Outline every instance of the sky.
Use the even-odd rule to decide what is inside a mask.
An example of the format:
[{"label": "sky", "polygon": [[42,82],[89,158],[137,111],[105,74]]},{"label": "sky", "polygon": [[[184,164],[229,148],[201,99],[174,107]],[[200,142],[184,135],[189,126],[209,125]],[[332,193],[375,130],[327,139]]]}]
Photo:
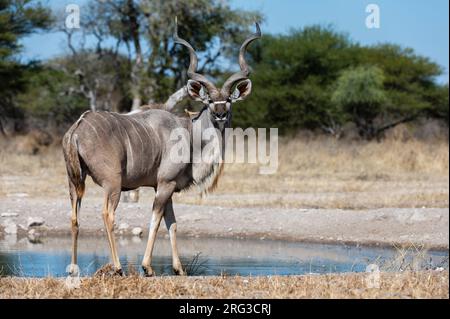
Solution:
[{"label": "sky", "polygon": [[[332,25],[339,31],[348,33],[351,39],[364,45],[371,45],[379,43],[394,43],[413,48],[417,54],[426,56],[443,67],[445,74],[437,79],[440,83],[448,83],[449,79],[449,0],[443,0],[329,0],[230,0],[231,7],[250,10],[258,10],[263,13],[265,20],[261,27],[263,32],[281,34],[286,33],[293,28],[299,28],[313,24]],[[44,60],[59,55],[67,50],[64,45],[64,37],[60,34],[34,34],[22,40],[24,47],[22,55],[24,60],[37,59]],[[379,7],[380,28],[367,28],[365,19],[371,14],[366,12],[366,7],[370,4],[375,4]],[[66,4],[77,4],[81,5],[88,0],[47,0],[43,1],[55,9],[64,8]]]}]

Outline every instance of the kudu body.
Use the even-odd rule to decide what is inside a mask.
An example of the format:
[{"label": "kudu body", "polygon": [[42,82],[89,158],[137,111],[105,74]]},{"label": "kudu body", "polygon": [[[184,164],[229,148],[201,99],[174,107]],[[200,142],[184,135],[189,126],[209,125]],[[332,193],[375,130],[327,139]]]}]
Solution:
[{"label": "kudu body", "polygon": [[72,207],[72,265],[77,265],[78,217],[85,186],[85,178],[89,174],[95,183],[101,186],[104,190],[103,218],[111,251],[112,259],[116,272],[122,273],[121,267],[114,237],[114,214],[120,199],[121,192],[144,186],[153,187],[156,192],[152,210],[152,215],[147,245],[143,259],[142,266],[146,275],[154,275],[151,265],[152,253],[157,232],[163,216],[171,239],[173,269],[176,274],[185,274],[178,255],[176,240],[176,231],[177,227],[172,202],[172,194],[196,184],[208,187],[207,183],[215,183],[221,167],[218,161],[203,163],[183,163],[171,161],[170,152],[176,141],[170,139],[171,132],[175,129],[185,129],[188,133],[192,145],[192,130],[198,124],[202,130],[214,128],[223,134],[224,129],[230,126],[231,116],[231,103],[244,98],[250,93],[252,83],[248,79],[249,72],[244,56],[247,45],[261,36],[258,24],[257,33],[252,35],[242,44],[239,57],[240,71],[230,77],[220,91],[205,77],[195,72],[197,67],[197,57],[193,48],[175,32],[175,42],[186,46],[190,53],[190,65],[188,71],[187,91],[191,98],[205,103],[202,110],[194,119],[179,117],[165,110],[155,109],[124,115],[111,112],[85,112],[68,131],[63,138],[63,149],[69,181],[69,189]]}]

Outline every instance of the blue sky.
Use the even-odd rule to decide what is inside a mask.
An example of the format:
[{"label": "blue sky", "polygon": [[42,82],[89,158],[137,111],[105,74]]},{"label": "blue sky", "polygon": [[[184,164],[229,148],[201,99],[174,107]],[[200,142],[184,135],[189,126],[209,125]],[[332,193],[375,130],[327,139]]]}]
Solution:
[{"label": "blue sky", "polygon": [[[266,19],[262,27],[263,32],[272,33],[286,33],[291,29],[313,24],[333,25],[339,31],[347,32],[353,40],[368,45],[384,42],[396,43],[406,47],[411,47],[419,54],[426,56],[443,67],[446,74],[438,78],[438,82],[449,82],[449,0],[374,0],[370,1],[362,0],[231,0],[231,7],[262,11]],[[22,55],[24,59],[46,59],[63,53],[66,49],[63,42],[63,37],[58,34],[35,34],[23,40],[24,50]],[[371,3],[379,5],[380,11],[380,29],[368,29],[365,24],[367,15],[366,6]],[[46,0],[48,4],[54,8],[63,8],[67,3],[83,4],[87,0]]]}]

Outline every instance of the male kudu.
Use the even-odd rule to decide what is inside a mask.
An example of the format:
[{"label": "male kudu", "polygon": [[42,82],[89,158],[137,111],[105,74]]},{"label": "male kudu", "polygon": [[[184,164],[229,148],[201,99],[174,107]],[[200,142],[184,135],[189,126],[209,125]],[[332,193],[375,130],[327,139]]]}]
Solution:
[{"label": "male kudu", "polygon": [[[199,185],[205,189],[215,185],[222,166],[221,161],[180,163],[171,160],[170,151],[176,142],[169,137],[174,129],[185,129],[189,134],[191,158],[192,158],[192,133],[194,128],[200,125],[201,129],[216,128],[221,135],[231,122],[231,104],[248,96],[251,90],[251,83],[249,79],[249,69],[244,56],[247,46],[253,41],[261,36],[259,25],[256,25],[257,32],[246,39],[240,48],[239,57],[240,71],[232,75],[224,84],[220,90],[203,75],[196,73],[197,63],[197,54],[188,42],[178,37],[177,28],[174,35],[175,42],[188,48],[190,56],[190,63],[187,73],[188,77],[187,90],[191,98],[204,104],[200,113],[193,119],[179,117],[165,110],[153,109],[126,115],[110,112],[85,112],[68,131],[63,137],[63,148],[69,183],[69,189],[72,207],[72,272],[76,269],[77,260],[78,216],[82,199],[85,189],[85,178],[89,174],[95,183],[101,186],[104,190],[103,218],[111,251],[115,271],[121,275],[122,271],[114,237],[114,214],[120,199],[121,192],[144,186],[154,187],[156,193],[154,201],[147,245],[142,263],[145,275],[154,275],[151,265],[152,253],[158,229],[163,215],[168,229],[171,243],[173,268],[176,274],[185,274],[176,249],[176,221],[173,209],[172,194],[186,189],[193,185]],[[201,147],[205,146],[205,141],[201,140]]]}]

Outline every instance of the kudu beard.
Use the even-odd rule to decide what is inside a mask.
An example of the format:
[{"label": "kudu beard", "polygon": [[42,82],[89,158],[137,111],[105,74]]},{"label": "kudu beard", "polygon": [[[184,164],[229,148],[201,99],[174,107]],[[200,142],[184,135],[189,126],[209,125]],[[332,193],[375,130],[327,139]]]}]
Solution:
[{"label": "kudu beard", "polygon": [[[199,121],[192,126],[191,134],[186,128],[177,128],[171,131],[170,141],[174,142],[170,150],[170,160],[174,163],[215,164],[222,163],[239,163],[260,164],[259,173],[267,175],[276,173],[278,166],[278,128],[257,128],[248,128],[244,130],[241,128],[227,128],[220,130],[214,127],[210,127],[203,129]],[[269,130],[269,135],[267,138],[267,130]]]}]

